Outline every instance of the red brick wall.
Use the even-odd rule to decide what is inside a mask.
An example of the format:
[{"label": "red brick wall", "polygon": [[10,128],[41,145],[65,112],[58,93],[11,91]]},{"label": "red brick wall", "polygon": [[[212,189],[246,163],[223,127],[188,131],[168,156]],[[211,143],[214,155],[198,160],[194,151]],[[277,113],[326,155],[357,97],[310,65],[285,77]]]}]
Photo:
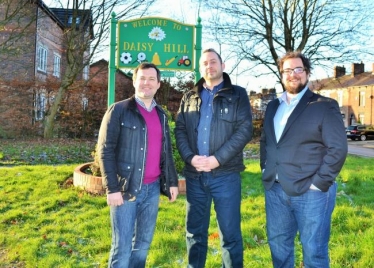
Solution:
[{"label": "red brick wall", "polygon": [[54,55],[56,54],[61,57],[61,67],[60,65],[61,73],[61,78],[66,68],[66,59],[64,43],[64,33],[60,26],[49,16],[45,13],[42,9],[38,8],[37,34],[36,39],[36,53],[39,46],[41,45],[46,48],[48,52],[47,57],[47,73],[43,72],[37,70],[37,63],[39,59],[37,55],[36,58],[35,71],[37,80],[45,81],[46,78],[53,75],[54,67]]},{"label": "red brick wall", "polygon": [[[37,6],[34,4],[30,4],[29,1],[7,1],[12,3],[11,6],[1,1],[0,8],[0,18],[5,24],[0,29],[0,80],[14,80],[12,79],[32,80],[34,77],[35,42],[36,22],[36,12]],[[6,20],[6,11],[9,15],[14,12],[18,15],[11,20]]]},{"label": "red brick wall", "polygon": [[41,124],[37,123],[33,125],[32,119],[33,101],[33,95],[32,90],[29,89],[30,85],[26,84],[22,85],[4,85],[0,83],[0,137],[5,138],[12,138],[20,136],[34,135],[39,132],[41,128]]},{"label": "red brick wall", "polygon": [[[351,124],[350,117],[352,113],[356,123],[360,120],[359,114],[364,114],[364,122],[359,122],[368,125],[374,125],[374,99],[370,97],[374,95],[374,85],[368,85],[370,86],[365,86],[349,88],[346,91],[348,96],[347,101],[345,105],[349,107],[347,116],[348,122],[347,120],[348,125]],[[360,105],[360,92],[365,92],[365,105]]]}]

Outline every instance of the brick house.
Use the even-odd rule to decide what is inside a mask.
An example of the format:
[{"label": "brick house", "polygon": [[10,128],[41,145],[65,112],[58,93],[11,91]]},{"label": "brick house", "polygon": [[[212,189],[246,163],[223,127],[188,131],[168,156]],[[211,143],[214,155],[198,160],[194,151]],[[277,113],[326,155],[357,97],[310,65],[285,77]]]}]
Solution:
[{"label": "brick house", "polygon": [[365,72],[365,67],[364,63],[352,63],[352,70],[351,74],[346,74],[346,70],[345,67],[339,66],[334,66],[334,73],[333,77],[312,81],[310,82],[309,87],[313,90],[324,96],[330,97],[338,101],[345,126],[348,126],[354,124],[359,124],[374,125],[374,105],[373,101],[374,95],[374,63],[373,66],[373,71],[369,72]]},{"label": "brick house", "polygon": [[252,116],[253,120],[262,120],[264,117],[267,106],[269,102],[277,98],[276,92],[275,88],[269,89],[263,88],[260,94],[253,91],[250,92],[250,96],[249,96],[252,112]]},{"label": "brick house", "polygon": [[[4,100],[0,104],[0,136],[16,136],[22,134],[31,134],[42,127],[42,122],[48,105],[54,98],[53,85],[56,89],[61,81],[67,65],[66,60],[67,34],[72,26],[78,27],[80,23],[84,31],[79,38],[90,38],[94,32],[91,23],[91,10],[82,10],[74,11],[70,9],[48,8],[42,0],[13,0],[0,3],[0,52],[0,99]],[[89,79],[89,65],[84,66],[82,59],[82,72],[76,79]],[[83,53],[83,58],[89,55],[89,49]]]},{"label": "brick house", "polygon": [[[90,23],[91,10],[75,10],[47,7],[42,0],[14,0],[10,7],[3,2],[0,3],[0,137],[15,137],[25,135],[41,135],[43,131],[43,120],[48,109],[54,99],[62,78],[67,68],[67,54],[69,33],[75,22],[76,28],[79,22],[83,29],[81,36],[76,37],[79,43],[81,38],[90,38],[93,34],[93,29]],[[59,107],[59,111],[56,117],[57,124],[55,130],[57,137],[72,137],[76,138],[92,136],[97,130],[107,106],[108,68],[108,61],[100,60],[90,65],[85,65],[83,61],[90,51],[86,50],[82,59],[82,73],[77,76],[75,84],[67,92]],[[176,90],[164,80],[156,97],[157,102],[166,106],[171,113],[176,113],[182,93]],[[131,75],[125,73],[119,70],[116,74],[116,88],[115,101],[126,99],[134,94]],[[7,9],[14,11],[15,16],[13,20],[6,21],[6,13]]]}]

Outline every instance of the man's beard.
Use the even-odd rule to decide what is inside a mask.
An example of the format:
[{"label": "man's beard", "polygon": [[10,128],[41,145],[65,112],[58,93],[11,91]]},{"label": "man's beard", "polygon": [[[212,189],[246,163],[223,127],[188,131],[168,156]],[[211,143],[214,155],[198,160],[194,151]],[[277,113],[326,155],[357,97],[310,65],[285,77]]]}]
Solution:
[{"label": "man's beard", "polygon": [[223,75],[221,71],[216,71],[216,72],[212,74],[208,74],[207,72],[206,77],[206,78],[212,81],[215,81],[220,79],[224,76]]},{"label": "man's beard", "polygon": [[284,85],[285,88],[288,93],[293,94],[297,94],[303,90],[307,85],[308,83],[308,79],[304,84],[300,83],[296,86],[298,87],[290,86],[290,84],[289,83]]}]

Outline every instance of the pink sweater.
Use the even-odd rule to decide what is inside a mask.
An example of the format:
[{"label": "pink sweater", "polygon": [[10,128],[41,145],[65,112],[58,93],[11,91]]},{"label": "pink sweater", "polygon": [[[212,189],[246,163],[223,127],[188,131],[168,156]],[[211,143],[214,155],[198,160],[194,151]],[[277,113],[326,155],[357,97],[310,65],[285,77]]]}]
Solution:
[{"label": "pink sweater", "polygon": [[155,108],[150,112],[147,111],[142,107],[138,104],[138,108],[144,119],[146,123],[147,129],[147,150],[145,170],[143,183],[146,184],[152,183],[158,179],[161,173],[160,164],[161,153],[162,147],[162,129],[159,117],[158,116],[157,109]]}]

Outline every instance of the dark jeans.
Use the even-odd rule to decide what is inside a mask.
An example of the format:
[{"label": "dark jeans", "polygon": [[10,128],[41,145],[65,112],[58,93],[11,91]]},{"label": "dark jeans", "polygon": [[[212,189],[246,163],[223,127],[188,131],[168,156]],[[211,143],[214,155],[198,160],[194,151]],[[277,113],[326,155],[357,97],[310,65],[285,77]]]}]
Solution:
[{"label": "dark jeans", "polygon": [[147,255],[153,236],[155,228],[159,205],[160,187],[159,180],[153,183],[144,185],[134,201],[127,201],[125,200],[123,205],[117,207],[111,206],[110,208],[110,212],[112,231],[112,242],[109,260],[108,267],[135,268],[145,267]]},{"label": "dark jeans", "polygon": [[269,190],[265,191],[265,197],[267,228],[267,232],[268,240],[271,251],[273,266],[277,268],[294,268],[294,243],[297,231],[299,231],[303,254],[304,267],[329,268],[328,244],[330,235],[331,216],[334,209],[337,187],[335,182],[326,193],[316,190],[310,190],[299,196],[288,196],[282,189],[280,183],[274,183],[273,187]]},{"label": "dark jeans", "polygon": [[240,213],[241,193],[241,178],[239,173],[231,173],[224,176],[217,177],[213,177],[211,173],[203,173],[198,179],[194,178],[186,178],[187,211],[186,228],[187,233],[186,235],[188,259],[188,267],[203,268],[205,265],[208,246],[208,233],[210,218],[211,205],[213,201],[217,219],[222,251],[222,267],[234,267],[236,268],[243,267],[243,246],[240,222],[241,217]]}]

